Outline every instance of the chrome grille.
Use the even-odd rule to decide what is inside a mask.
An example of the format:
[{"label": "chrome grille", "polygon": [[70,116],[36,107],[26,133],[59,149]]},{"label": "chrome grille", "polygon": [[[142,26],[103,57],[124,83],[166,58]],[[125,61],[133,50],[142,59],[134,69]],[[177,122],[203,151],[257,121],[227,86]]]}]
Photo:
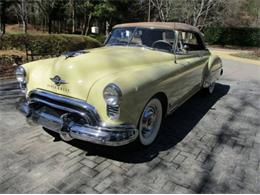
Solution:
[{"label": "chrome grille", "polygon": [[46,106],[53,109],[62,111],[66,113],[71,113],[79,115],[85,119],[89,124],[94,125],[98,125],[100,121],[99,116],[96,111],[94,107],[88,104],[84,101],[72,98],[67,97],[52,93],[40,90],[34,90],[36,91],[32,91],[29,95],[29,102],[30,106],[36,106],[41,105]]},{"label": "chrome grille", "polygon": [[112,119],[118,119],[120,114],[120,107],[118,106],[113,106],[107,105],[107,115]]}]

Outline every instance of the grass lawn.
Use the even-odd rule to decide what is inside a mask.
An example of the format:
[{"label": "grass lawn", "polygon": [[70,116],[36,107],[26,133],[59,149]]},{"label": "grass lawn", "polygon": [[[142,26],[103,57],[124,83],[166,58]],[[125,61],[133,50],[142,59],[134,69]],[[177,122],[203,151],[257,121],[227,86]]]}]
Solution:
[{"label": "grass lawn", "polygon": [[256,51],[245,52],[241,52],[233,54],[231,54],[232,56],[244,58],[255,60],[260,60],[260,50],[254,50]]},{"label": "grass lawn", "polygon": [[[23,33],[23,30],[21,25],[17,24],[11,24],[13,25],[7,24],[6,27],[6,32],[8,33],[15,34],[19,34]],[[39,30],[33,27],[32,25],[28,24],[27,29],[27,33],[30,34],[48,34],[48,32],[47,31],[43,32],[42,30]]]},{"label": "grass lawn", "polygon": [[24,56],[26,55],[25,52],[19,50],[13,49],[11,50],[0,50],[0,56],[12,56],[10,55]]}]

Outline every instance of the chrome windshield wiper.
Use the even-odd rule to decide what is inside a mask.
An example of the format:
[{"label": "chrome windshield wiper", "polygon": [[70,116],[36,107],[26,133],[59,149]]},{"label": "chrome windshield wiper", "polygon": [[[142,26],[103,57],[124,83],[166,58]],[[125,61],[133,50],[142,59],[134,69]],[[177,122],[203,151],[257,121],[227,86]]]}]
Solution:
[{"label": "chrome windshield wiper", "polygon": [[136,32],[137,28],[136,26],[132,34],[132,35],[129,40],[127,44],[129,47],[130,42],[131,43],[134,36]]},{"label": "chrome windshield wiper", "polygon": [[105,45],[108,46],[114,46],[118,45],[121,46],[125,46],[123,45],[127,46],[127,43],[109,43]]}]

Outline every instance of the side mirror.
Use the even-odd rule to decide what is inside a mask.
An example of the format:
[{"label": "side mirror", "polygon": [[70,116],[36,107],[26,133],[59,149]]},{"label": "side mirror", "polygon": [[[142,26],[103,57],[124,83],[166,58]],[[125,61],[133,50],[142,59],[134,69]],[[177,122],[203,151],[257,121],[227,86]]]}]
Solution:
[{"label": "side mirror", "polygon": [[187,44],[184,44],[183,49],[187,51],[188,51],[189,47]]},{"label": "side mirror", "polygon": [[188,54],[189,50],[189,46],[186,44],[183,45],[183,50],[184,54]]}]

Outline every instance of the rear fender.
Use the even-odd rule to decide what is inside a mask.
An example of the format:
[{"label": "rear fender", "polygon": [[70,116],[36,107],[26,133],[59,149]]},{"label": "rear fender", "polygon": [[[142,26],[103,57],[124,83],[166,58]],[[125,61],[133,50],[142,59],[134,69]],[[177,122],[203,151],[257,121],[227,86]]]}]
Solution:
[{"label": "rear fender", "polygon": [[203,78],[203,87],[205,88],[209,87],[210,84],[217,81],[219,79],[223,72],[223,69],[222,62],[219,56],[213,55],[209,58],[209,60],[207,66],[205,68]]}]

